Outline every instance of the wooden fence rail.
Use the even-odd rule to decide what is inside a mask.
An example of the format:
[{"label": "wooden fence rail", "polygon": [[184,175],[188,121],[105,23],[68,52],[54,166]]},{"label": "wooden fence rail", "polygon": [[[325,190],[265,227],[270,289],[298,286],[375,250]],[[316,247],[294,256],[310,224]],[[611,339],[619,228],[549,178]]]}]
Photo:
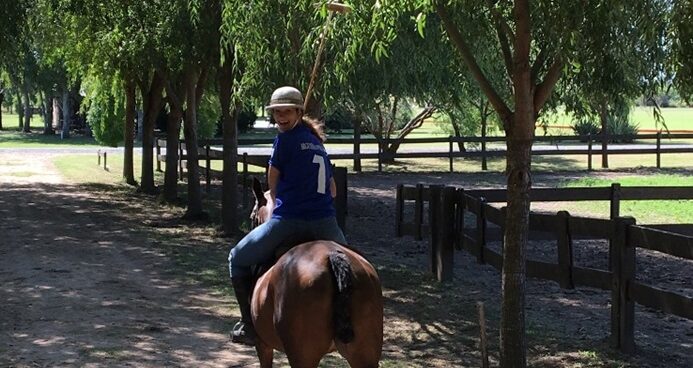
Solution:
[{"label": "wooden fence rail", "polygon": [[[346,234],[347,198],[348,187],[347,178],[347,172],[346,168],[333,166],[333,175],[335,179],[337,193],[334,202],[338,224]],[[242,189],[242,205],[247,208],[250,204],[250,198],[249,193],[251,189],[252,182],[249,170],[249,166],[261,167],[266,169],[268,165],[269,156],[258,155],[252,156],[244,153],[239,156],[242,167],[239,180]],[[224,159],[221,151],[211,149],[208,144],[202,147],[198,147],[199,160],[206,162],[200,169],[205,178],[207,192],[210,191],[212,179],[221,179],[223,175],[223,171],[212,169],[211,161],[220,161]],[[180,151],[178,157],[180,158],[178,167],[180,174],[180,180],[184,180],[184,169],[186,169],[187,155],[185,142],[180,142],[179,149]],[[165,162],[166,157],[160,153],[160,147],[166,145],[166,141],[162,139],[158,139],[156,144],[157,156],[157,170],[161,171],[160,161]]]},{"label": "wooden fence rail", "polygon": [[[354,167],[361,168],[361,159],[376,159],[378,163],[378,171],[382,171],[383,161],[383,153],[382,148],[397,142],[403,145],[447,143],[448,151],[422,152],[397,152],[394,158],[448,158],[450,172],[454,172],[454,158],[481,158],[481,170],[487,170],[487,159],[493,157],[504,157],[506,153],[504,149],[488,150],[487,143],[506,143],[506,137],[477,137],[473,136],[461,137],[450,136],[439,138],[408,138],[400,140],[394,139],[356,138],[329,138],[328,142],[332,144],[349,144],[354,146],[353,153],[338,153],[329,155],[334,160],[342,159],[354,161]],[[539,136],[534,138],[535,142],[555,143],[562,142],[578,142],[586,140],[587,148],[582,148],[547,150],[533,150],[532,156],[553,155],[577,155],[586,156],[588,169],[592,170],[592,156],[599,154],[605,156],[627,154],[652,154],[656,156],[656,167],[661,168],[661,154],[686,153],[693,153],[693,145],[681,147],[670,147],[662,146],[662,140],[693,140],[693,134],[669,134],[661,133],[654,134],[591,136],[584,137],[574,136]],[[635,147],[624,149],[606,149],[594,150],[592,146],[593,142],[599,142],[603,139],[609,140],[625,138],[640,140],[656,140],[654,148],[641,148]],[[201,139],[198,144],[202,149],[201,156],[206,151],[214,151],[218,152],[223,143],[222,139]],[[239,146],[270,145],[274,142],[272,138],[260,139],[238,139]],[[454,143],[478,143],[482,146],[480,150],[458,151],[454,150]],[[378,153],[361,153],[360,144],[378,144]],[[155,146],[157,159],[161,158],[161,147],[165,147],[166,139],[156,139]],[[249,155],[249,160],[264,159],[266,155]],[[157,169],[161,164],[157,162]]]},{"label": "wooden fence rail", "polygon": [[[598,219],[573,216],[562,210],[557,215],[530,213],[530,241],[539,239],[556,240],[557,256],[555,263],[528,259],[526,264],[527,276],[555,281],[563,288],[570,289],[580,285],[612,291],[611,320],[611,338],[613,346],[625,352],[634,351],[634,302],[652,308],[693,320],[693,298],[661,289],[636,280],[636,264],[635,249],[639,247],[686,259],[693,259],[693,225],[666,225],[655,228],[635,225],[635,219],[628,217],[619,217],[617,209],[620,200],[641,199],[693,199],[693,187],[621,188],[618,184],[609,188],[576,188],[533,190],[531,197],[547,201],[591,200],[612,200],[612,214],[617,216],[610,219]],[[467,250],[482,264],[489,264],[501,271],[503,254],[486,246],[491,238],[500,240],[505,222],[505,208],[494,206],[491,202],[500,202],[504,195],[496,190],[485,191],[436,186],[426,187],[419,185],[415,187],[399,185],[397,189],[397,236],[422,234],[426,228],[429,234],[431,272],[441,281],[451,280],[453,272],[453,260],[452,253],[455,248]],[[609,270],[603,270],[574,266],[574,239],[602,239],[611,241],[609,252]],[[407,223],[404,214],[405,200],[415,200],[417,212],[425,200],[429,203],[429,224],[425,228],[421,222]],[[465,228],[464,221],[465,211],[476,216],[475,227]],[[674,233],[663,229],[686,229],[685,233]]]}]

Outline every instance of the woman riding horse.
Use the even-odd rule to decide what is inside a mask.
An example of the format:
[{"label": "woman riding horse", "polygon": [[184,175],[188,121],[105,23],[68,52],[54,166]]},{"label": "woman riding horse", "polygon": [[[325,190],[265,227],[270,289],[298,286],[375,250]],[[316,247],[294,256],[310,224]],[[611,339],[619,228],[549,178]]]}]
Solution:
[{"label": "woman riding horse", "polygon": [[252,295],[253,279],[251,272],[251,266],[264,263],[272,258],[277,247],[290,237],[295,237],[333,241],[340,244],[346,244],[345,238],[336,221],[333,199],[336,193],[331,164],[323,144],[325,136],[320,125],[303,117],[303,98],[301,92],[292,87],[282,87],[274,90],[269,105],[265,107],[271,114],[277,125],[279,132],[275,138],[268,173],[269,195],[265,218],[258,219],[261,224],[251,231],[229,252],[229,270],[234,290],[241,312],[241,321],[235,325],[232,334],[232,341],[249,345],[256,345],[256,335],[251,318],[250,299]]},{"label": "woman riding horse", "polygon": [[[327,353],[337,350],[353,368],[373,368],[378,367],[382,351],[383,333],[383,306],[381,285],[375,268],[357,251],[331,241],[319,240],[302,243],[290,249],[258,279],[251,302],[252,321],[257,333],[256,346],[261,368],[271,368],[274,349],[284,351],[292,368],[316,368]],[[256,205],[251,215],[252,224],[258,224],[266,215],[269,192],[263,192],[258,180],[254,178],[253,189],[256,199]]]}]

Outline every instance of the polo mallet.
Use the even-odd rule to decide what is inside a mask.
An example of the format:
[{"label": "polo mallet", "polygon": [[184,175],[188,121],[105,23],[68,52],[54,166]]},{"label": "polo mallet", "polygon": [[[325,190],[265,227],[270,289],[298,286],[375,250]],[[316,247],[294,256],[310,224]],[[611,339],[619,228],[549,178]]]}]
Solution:
[{"label": "polo mallet", "polygon": [[310,81],[306,93],[304,103],[304,111],[306,111],[310,100],[317,74],[321,56],[323,52],[327,33],[334,13],[336,12],[343,13],[347,13],[351,11],[351,7],[348,5],[336,2],[328,2],[326,5],[328,11],[328,15],[324,24],[323,29],[320,35],[320,41],[318,50],[312,71]]}]

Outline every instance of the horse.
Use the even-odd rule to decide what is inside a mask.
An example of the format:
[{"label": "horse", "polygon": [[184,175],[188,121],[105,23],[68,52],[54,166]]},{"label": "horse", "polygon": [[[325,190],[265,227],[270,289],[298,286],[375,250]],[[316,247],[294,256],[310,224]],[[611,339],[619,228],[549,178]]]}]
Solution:
[{"label": "horse", "polygon": [[[336,350],[353,368],[371,368],[378,367],[382,352],[383,334],[383,303],[381,286],[376,270],[358,251],[331,241],[317,240],[296,245],[287,251],[257,280],[251,300],[251,314],[257,337],[256,350],[262,368],[271,367],[273,363],[273,353],[275,349],[286,353],[291,368],[317,367],[323,356]],[[253,187],[256,203],[251,214],[251,223],[255,226],[268,217],[266,205],[270,192],[264,192],[258,180],[254,178]]]}]

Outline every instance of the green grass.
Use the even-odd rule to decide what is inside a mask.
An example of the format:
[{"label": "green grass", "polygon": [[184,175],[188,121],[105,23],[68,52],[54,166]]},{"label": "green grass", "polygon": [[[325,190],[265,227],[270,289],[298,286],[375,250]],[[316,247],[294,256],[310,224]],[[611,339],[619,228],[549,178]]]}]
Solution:
[{"label": "green grass", "polygon": [[[5,111],[2,111],[2,122],[3,130],[17,130],[19,125],[18,118],[18,114],[11,114]],[[43,130],[43,119],[40,115],[34,114],[30,120],[30,127],[32,130],[39,129]]]},{"label": "green grass", "polygon": [[91,146],[98,147],[99,145],[94,138],[74,135],[70,137],[72,138],[61,140],[59,132],[52,135],[43,135],[43,119],[38,115],[33,116],[30,123],[31,133],[23,133],[18,130],[18,115],[2,112],[3,124],[3,128],[0,132],[0,148],[17,148],[21,147],[42,148],[48,148],[72,146]]},{"label": "green grass", "polygon": [[[578,155],[545,155],[543,156],[533,156],[532,161],[532,172],[582,171],[588,168],[586,156]],[[445,158],[417,158],[415,159],[397,159],[394,164],[383,164],[383,172],[449,172],[449,160]],[[656,160],[654,155],[609,155],[609,169],[603,170],[616,170],[640,168],[656,168]],[[693,161],[693,152],[683,154],[665,154],[661,156],[661,166],[665,169],[682,169],[690,168]],[[481,158],[454,158],[453,163],[454,172],[481,172]],[[487,160],[488,170],[494,172],[503,172],[505,168],[505,157],[494,157]],[[362,170],[368,172],[377,171],[377,160],[362,160]],[[353,171],[353,160],[332,160],[333,164],[347,168],[350,172]],[[601,157],[595,155],[592,159],[593,169],[598,172],[600,171]]]},{"label": "green grass", "polygon": [[[67,182],[78,184],[117,184],[123,182],[122,172],[123,172],[123,154],[109,154],[107,157],[107,170],[104,170],[102,161],[100,166],[96,164],[98,161],[95,149],[94,153],[86,154],[78,154],[62,155],[58,156],[54,159],[54,163]],[[135,179],[139,182],[141,175],[141,155],[135,154],[133,161]],[[155,163],[154,162],[155,176],[155,181],[163,183],[163,172],[157,172]],[[255,174],[260,174],[264,173],[264,169],[253,166],[249,166],[249,172]],[[221,171],[223,165],[222,161],[212,161],[212,168]],[[204,167],[206,161],[200,161],[200,167]],[[239,172],[243,169],[240,163],[238,167]],[[162,170],[165,170],[165,163],[162,163]],[[204,180],[203,175],[200,179]]]},{"label": "green grass", "polygon": [[0,148],[50,148],[74,146],[85,147],[92,147],[96,148],[100,147],[96,141],[92,137],[77,136],[73,135],[68,139],[61,139],[59,134],[47,135],[42,134],[43,131],[35,130],[30,133],[25,133],[14,130],[7,130],[3,129],[0,133]]},{"label": "green grass", "polygon": [[[639,201],[621,201],[620,211],[622,216],[633,216],[638,223],[646,224],[663,223],[693,223],[693,200],[641,200]],[[614,177],[609,179],[588,177],[564,183],[565,187],[600,187],[609,186],[613,183],[619,183],[623,186],[693,186],[693,176],[687,175],[663,175]],[[608,218],[609,214],[609,201],[595,201],[593,202],[566,203],[566,210],[572,213]]]},{"label": "green grass", "polygon": [[[693,130],[693,108],[662,108],[661,111],[667,127],[671,130]],[[652,108],[640,107],[635,107],[631,113],[631,120],[639,124],[640,129],[659,129],[663,127],[655,125]]]},{"label": "green grass", "polygon": [[[666,127],[670,130],[693,130],[693,108],[662,108],[661,113]],[[630,120],[634,123],[638,123],[639,129],[648,130],[656,130],[665,128],[662,125],[657,123],[654,117],[652,107],[633,107],[631,111]],[[567,126],[571,126],[573,118],[560,109],[554,114],[546,113],[539,119],[545,121],[550,125]],[[547,135],[573,135],[572,129],[549,129]],[[540,136],[544,134],[543,128],[537,127],[536,134]]]},{"label": "green grass", "polygon": [[[97,163],[96,151],[92,154],[82,154],[60,155],[54,159],[54,164],[67,182],[77,184],[115,184],[124,182],[122,174],[123,168],[123,154],[114,154],[107,157],[107,170],[104,170],[102,161],[100,167]],[[134,160],[134,172],[136,178],[139,182],[141,170],[141,155],[135,155]],[[155,179],[158,173],[155,172]]]}]

